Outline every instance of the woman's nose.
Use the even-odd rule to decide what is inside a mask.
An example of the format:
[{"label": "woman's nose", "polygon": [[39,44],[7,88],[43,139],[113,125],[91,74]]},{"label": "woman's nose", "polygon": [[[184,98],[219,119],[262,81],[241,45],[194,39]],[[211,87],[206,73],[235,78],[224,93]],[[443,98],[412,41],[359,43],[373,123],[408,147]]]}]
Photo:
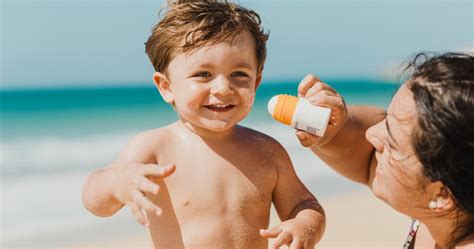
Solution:
[{"label": "woman's nose", "polygon": [[377,152],[383,153],[384,145],[383,139],[384,139],[383,135],[384,133],[383,128],[384,130],[384,125],[385,120],[382,121],[372,126],[367,130],[365,135],[367,140],[373,145]]},{"label": "woman's nose", "polygon": [[211,85],[211,94],[216,95],[220,95],[224,96],[229,95],[233,93],[233,91],[231,87],[231,83],[227,78],[223,76],[219,76],[214,79]]}]

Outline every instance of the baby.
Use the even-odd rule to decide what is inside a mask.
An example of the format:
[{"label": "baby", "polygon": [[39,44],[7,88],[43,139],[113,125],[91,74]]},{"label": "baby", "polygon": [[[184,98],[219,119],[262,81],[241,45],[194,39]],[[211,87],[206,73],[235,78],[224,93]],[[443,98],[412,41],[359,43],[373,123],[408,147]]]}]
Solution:
[{"label": "baby", "polygon": [[[274,249],[287,244],[293,248],[313,248],[321,238],[325,227],[325,215],[318,202],[297,177],[289,157],[283,147],[269,136],[237,124],[250,112],[258,85],[261,81],[268,35],[264,33],[257,13],[226,1],[168,1],[168,8],[162,20],[154,27],[146,45],[146,51],[155,69],[153,80],[163,99],[173,106],[179,118],[175,123],[136,135],[128,144],[117,160],[107,167],[96,171],[89,175],[83,189],[83,203],[90,212],[98,216],[104,217],[113,215],[125,205],[129,206],[137,220],[148,228],[155,248],[268,248],[268,238],[275,238]],[[270,210],[272,202],[282,222],[278,226],[268,229]]]}]

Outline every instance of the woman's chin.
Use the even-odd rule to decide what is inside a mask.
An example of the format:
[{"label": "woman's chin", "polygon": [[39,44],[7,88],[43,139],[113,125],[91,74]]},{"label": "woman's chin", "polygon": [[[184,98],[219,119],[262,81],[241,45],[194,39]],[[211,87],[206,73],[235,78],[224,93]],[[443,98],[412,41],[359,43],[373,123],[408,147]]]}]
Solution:
[{"label": "woman's chin", "polygon": [[375,177],[372,182],[372,184],[371,188],[374,195],[379,199],[384,200],[384,198],[383,191],[377,178],[378,177]]}]

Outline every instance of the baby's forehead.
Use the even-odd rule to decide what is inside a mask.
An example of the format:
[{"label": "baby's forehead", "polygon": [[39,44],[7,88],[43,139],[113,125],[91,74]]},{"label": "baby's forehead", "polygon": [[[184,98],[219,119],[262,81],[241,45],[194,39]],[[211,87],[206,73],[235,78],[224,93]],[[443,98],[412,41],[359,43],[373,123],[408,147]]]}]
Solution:
[{"label": "baby's forehead", "polygon": [[221,60],[231,61],[234,64],[241,66],[256,67],[258,64],[257,54],[252,40],[226,40],[220,42],[207,44],[201,47],[197,47],[187,51],[185,50],[177,53],[173,58],[180,57],[188,64],[212,64]]}]

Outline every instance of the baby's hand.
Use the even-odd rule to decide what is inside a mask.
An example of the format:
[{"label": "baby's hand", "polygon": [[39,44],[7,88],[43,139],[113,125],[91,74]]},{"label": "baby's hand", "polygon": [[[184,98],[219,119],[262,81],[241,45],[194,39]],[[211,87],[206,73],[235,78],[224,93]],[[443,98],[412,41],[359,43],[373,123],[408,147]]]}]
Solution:
[{"label": "baby's hand", "polygon": [[115,176],[116,188],[113,194],[118,201],[130,207],[134,216],[138,221],[138,222],[147,227],[149,226],[148,220],[143,212],[155,213],[157,216],[161,215],[162,211],[159,207],[152,203],[145,195],[146,193],[157,194],[159,190],[159,185],[152,181],[169,176],[175,172],[175,165],[170,165],[165,167],[154,164],[137,164],[131,164],[121,167],[115,167]]},{"label": "baby's hand", "polygon": [[339,131],[344,125],[347,119],[347,108],[343,98],[333,88],[326,84],[321,82],[320,79],[312,75],[307,75],[300,83],[298,87],[298,96],[306,99],[314,105],[330,108],[332,111],[330,120],[324,136],[320,137],[299,130],[295,133],[302,145],[306,147],[317,146],[321,146],[329,142]]},{"label": "baby's hand", "polygon": [[310,248],[313,249],[322,236],[323,229],[319,229],[313,225],[303,221],[302,219],[294,218],[281,223],[277,226],[269,229],[260,229],[260,235],[265,238],[276,238],[273,244],[270,248],[275,249],[279,248],[284,245],[288,245],[290,249]]}]

